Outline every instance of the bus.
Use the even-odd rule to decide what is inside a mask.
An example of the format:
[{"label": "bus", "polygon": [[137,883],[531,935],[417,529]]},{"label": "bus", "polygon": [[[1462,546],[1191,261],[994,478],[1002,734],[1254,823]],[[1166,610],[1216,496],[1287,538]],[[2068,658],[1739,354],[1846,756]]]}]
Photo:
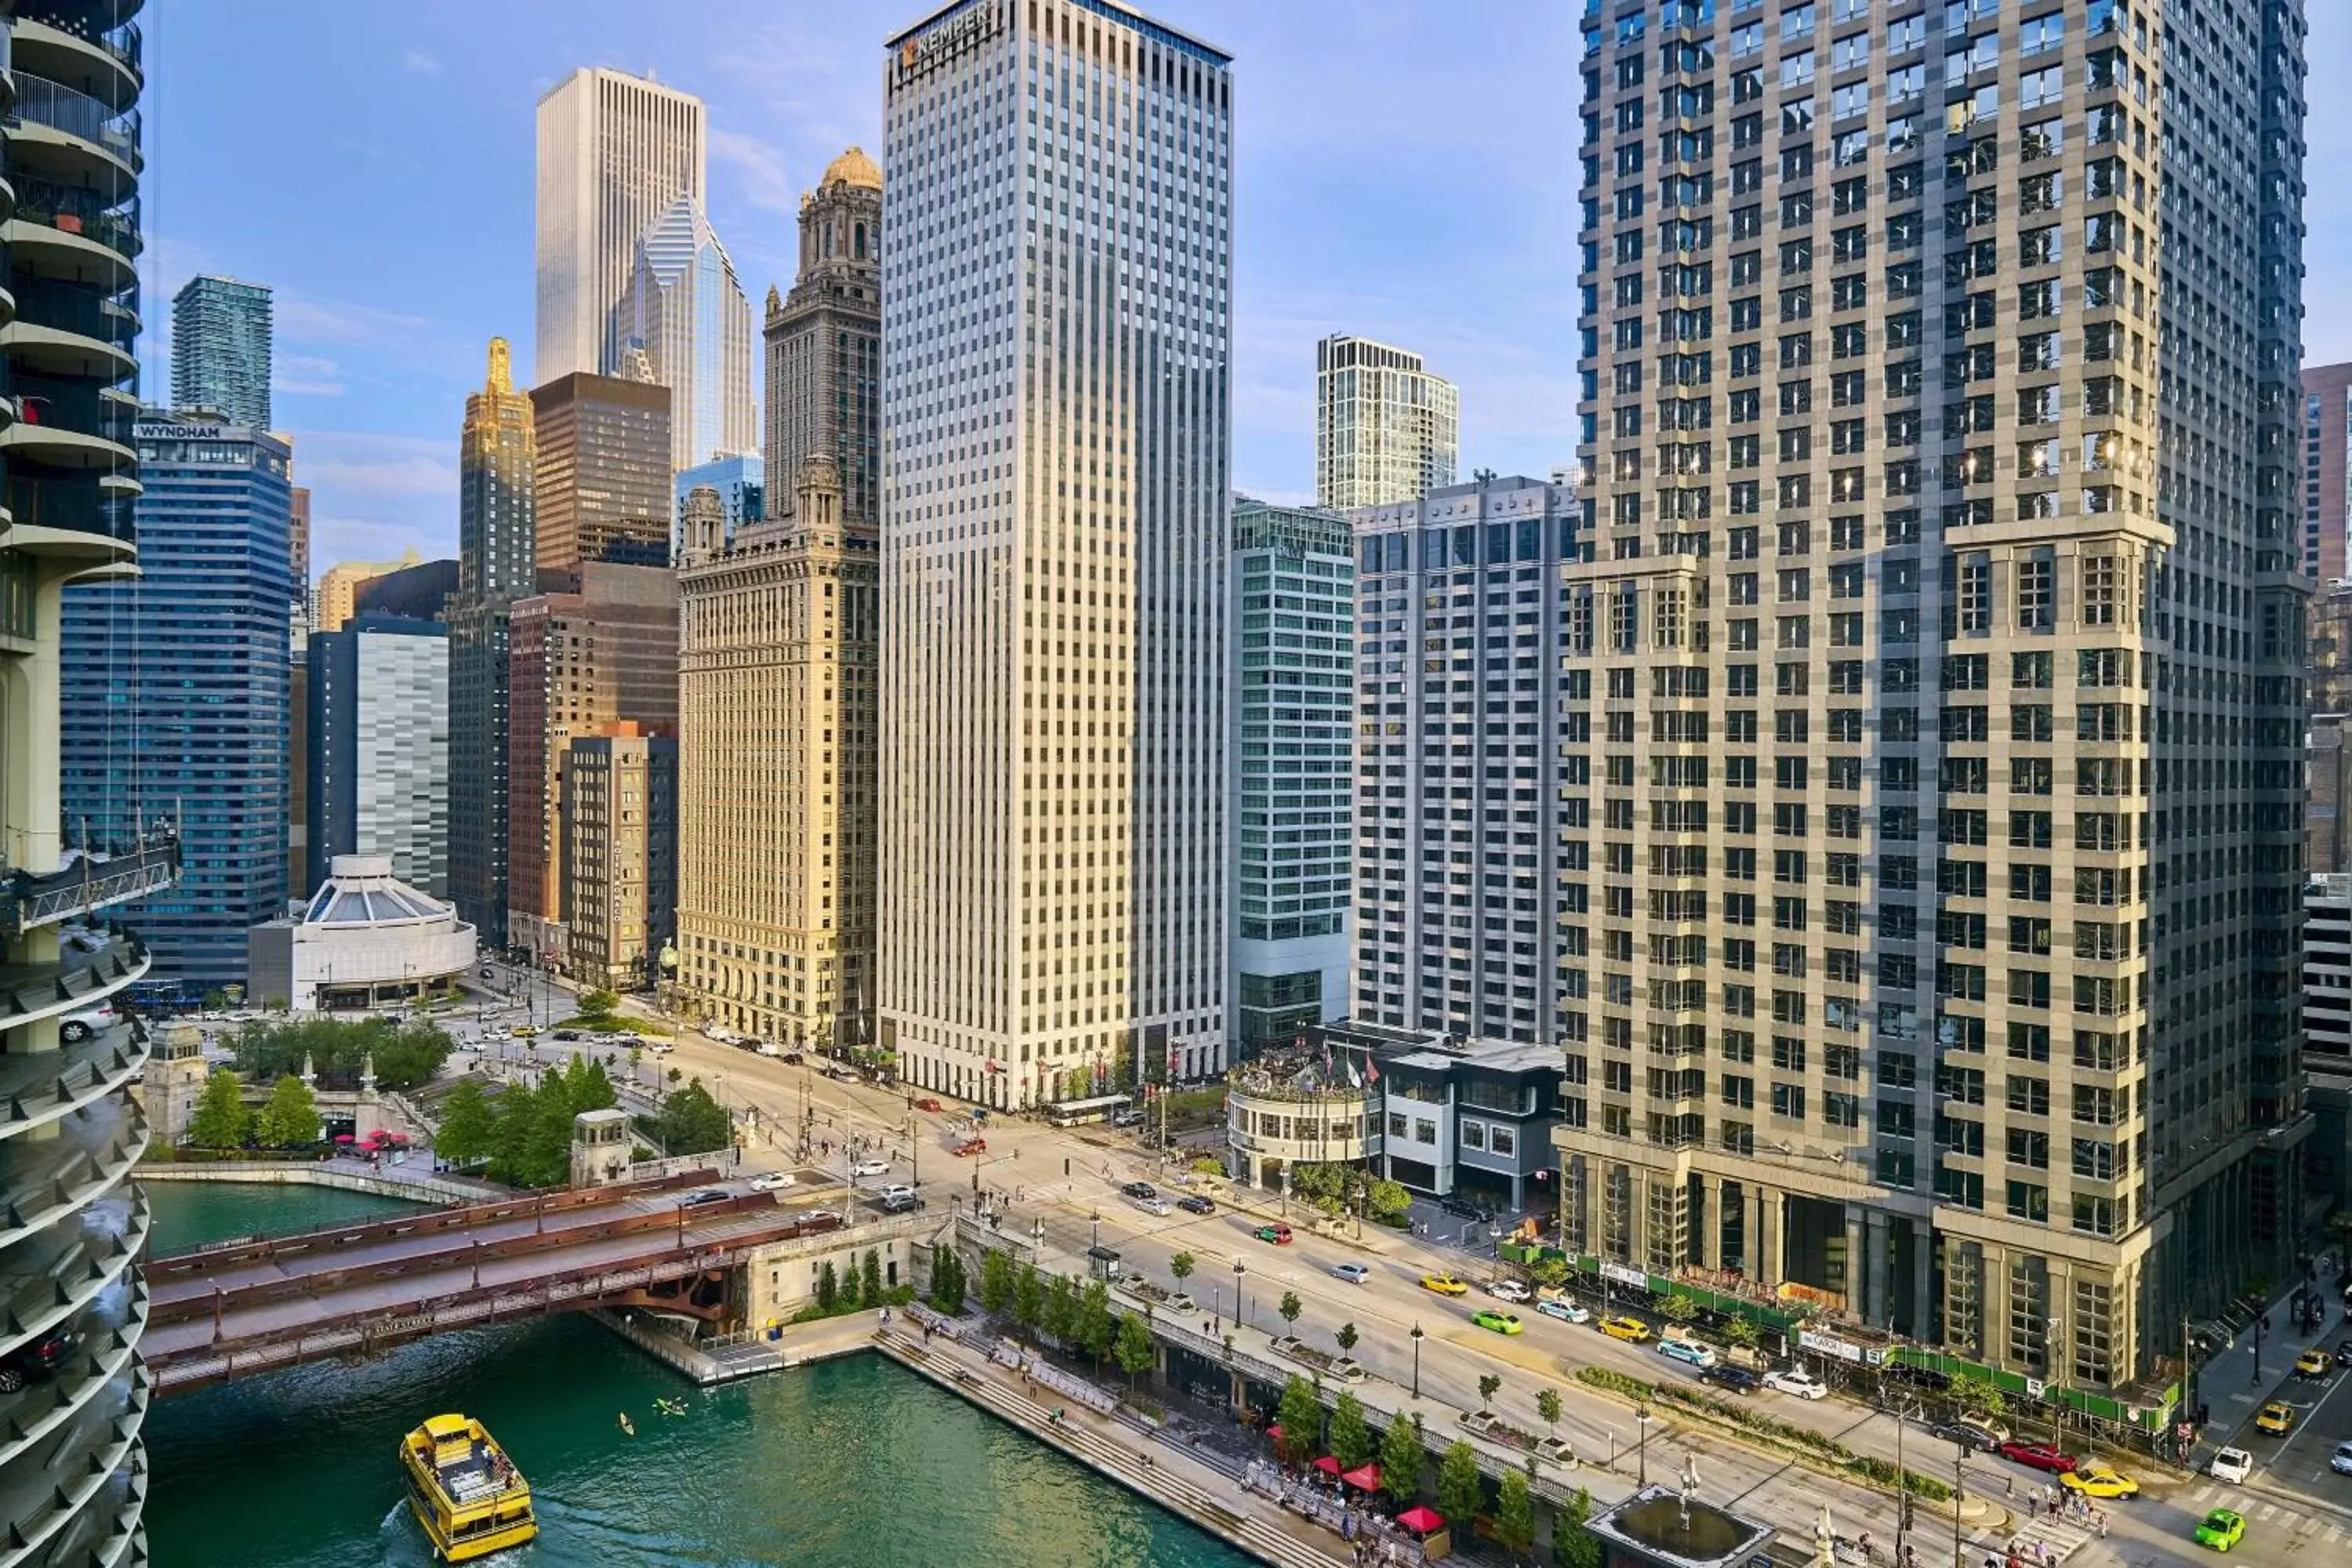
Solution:
[{"label": "bus", "polygon": [[1044,1107],[1050,1125],[1064,1128],[1105,1121],[1128,1106],[1130,1097],[1124,1094],[1113,1094],[1080,1100],[1049,1102]]}]

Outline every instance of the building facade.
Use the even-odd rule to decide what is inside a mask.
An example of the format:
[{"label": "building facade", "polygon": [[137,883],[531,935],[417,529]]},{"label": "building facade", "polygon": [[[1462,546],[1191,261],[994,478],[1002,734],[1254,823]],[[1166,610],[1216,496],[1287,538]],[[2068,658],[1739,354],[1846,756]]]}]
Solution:
[{"label": "building facade", "polygon": [[450,603],[457,596],[458,563],[453,557],[422,562],[375,577],[362,584],[353,595],[354,616],[374,614],[409,619],[446,623]]},{"label": "building facade", "polygon": [[1412,501],[1455,482],[1458,445],[1458,394],[1454,384],[1426,372],[1419,353],[1352,335],[1336,334],[1319,341],[1317,351],[1317,494],[1319,506],[1343,510]]},{"label": "building facade", "polygon": [[514,388],[507,342],[494,338],[489,342],[485,386],[467,399],[461,432],[459,554],[456,595],[449,600],[450,890],[460,917],[493,952],[507,947],[509,758],[509,610],[512,601],[536,592],[537,437],[532,399]]},{"label": "building facade", "polygon": [[[1570,1084],[1559,1146],[1569,1247],[1652,1272],[1722,1268],[1979,1363],[2118,1405],[2193,1313],[2287,1266],[2303,1226],[2299,976],[2304,527],[2294,505],[2303,140],[2300,6],[2218,0],[2162,37],[2132,7],[1943,7],[1943,26],[1867,8],[1769,1],[1670,17],[1663,37],[1585,21],[1580,449],[1593,560],[1562,574],[1567,616],[1563,810],[1582,809],[1559,1001]],[[1667,81],[1667,119],[1633,130],[1660,56],[1697,67]],[[1672,166],[1641,166],[1664,135]]]},{"label": "building facade", "polygon": [[637,734],[634,724],[609,726],[610,733],[572,738],[565,768],[563,917],[569,951],[567,972],[581,984],[629,991],[652,985],[659,956],[672,942],[677,890],[677,745],[672,737]]},{"label": "building facade", "polygon": [[698,203],[682,194],[637,239],[630,279],[615,308],[614,333],[624,349],[643,349],[653,380],[670,390],[670,468],[680,470],[724,454],[750,451],[758,438],[753,406],[752,331],[750,307],[730,259]]},{"label": "building facade", "polygon": [[1244,1061],[1296,1037],[1303,1028],[1348,1016],[1353,828],[1354,549],[1349,519],[1330,511],[1276,506],[1243,497],[1234,507],[1228,625],[1232,646],[1227,746],[1234,825],[1229,853],[1231,953],[1226,982],[1226,1034],[1234,1060]]},{"label": "building facade", "polygon": [[2301,374],[2304,420],[2302,458],[2303,561],[2305,574],[2324,586],[2346,577],[2347,535],[2352,533],[2352,488],[2347,488],[2347,476],[2352,470],[2352,363],[2305,367]]},{"label": "building facade", "polygon": [[1560,755],[1574,731],[1560,725],[1561,570],[1582,553],[1565,493],[1539,479],[1512,478],[1444,488],[1421,500],[1356,512],[1357,696],[1354,1019],[1365,1023],[1523,1043],[1554,1040],[1564,885],[1579,879],[1580,852],[1560,843],[1559,797],[1586,782]]},{"label": "building facade", "polygon": [[[934,14],[888,44],[884,261],[882,1044],[908,1081],[1000,1105],[1022,1105],[1133,1081],[1145,1060],[1181,1079],[1219,1069],[1224,1026],[1224,573],[1229,521],[1232,79],[1228,56],[1124,9],[1082,0],[975,0]],[[1068,125],[1067,139],[1032,136],[1031,114]]]},{"label": "building facade", "polygon": [[307,858],[297,896],[306,896],[324,882],[333,858],[352,854],[383,858],[394,876],[441,900],[449,898],[450,797],[449,640],[446,627],[436,623],[363,615],[341,631],[311,637],[307,657],[306,786]]},{"label": "building facade", "polygon": [[740,529],[763,521],[768,514],[766,468],[764,460],[758,453],[726,454],[677,472],[673,488],[677,524],[671,537],[671,560],[682,563],[686,550],[688,501],[697,489],[710,489],[719,505],[722,527],[721,545],[730,544]]},{"label": "building facade", "polygon": [[580,373],[541,385],[530,394],[536,434],[536,564],[541,571],[570,572],[584,562],[667,565],[672,510],[671,393],[662,384]]},{"label": "building facade", "polygon": [[580,68],[543,95],[537,107],[536,290],[536,383],[548,384],[575,373],[615,374],[621,362],[614,330],[615,311],[633,271],[637,238],[683,195],[699,210],[705,204],[706,114],[700,100],[654,81],[604,68]]},{"label": "building facade", "polygon": [[614,723],[634,723],[647,734],[675,735],[677,714],[677,583],[668,568],[588,562],[567,578],[570,589],[514,601],[509,609],[508,944],[560,966],[570,948],[562,929],[567,868],[562,861],[568,748],[574,736],[606,732]]},{"label": "building facade", "polygon": [[872,529],[852,529],[841,517],[837,470],[822,453],[801,464],[792,513],[723,543],[715,495],[698,496],[680,576],[678,994],[698,1016],[781,1045],[842,1051],[873,1043],[876,989],[877,548]]},{"label": "building facade", "polygon": [[400,560],[393,562],[339,562],[321,574],[317,588],[317,607],[312,630],[331,632],[341,630],[356,612],[359,593],[378,579],[419,564],[421,560],[413,547],[405,551]]},{"label": "building facade", "polygon": [[289,448],[279,437],[206,414],[145,409],[135,429],[145,487],[137,502],[141,573],[136,578],[77,584],[66,595],[64,783],[68,831],[96,843],[135,841],[157,819],[177,819],[186,871],[175,889],[140,906],[136,918],[155,958],[155,976],[205,989],[244,981],[246,928],[278,915],[286,899],[291,732],[287,604],[290,593]]},{"label": "building facade", "polygon": [[[784,489],[810,455],[830,454],[840,479],[842,515],[856,529],[877,528],[879,515],[882,182],[880,172],[861,150],[852,146],[829,165],[815,190],[804,194],[799,209],[799,268],[788,299],[770,289],[764,322],[766,403],[762,448],[769,470]],[[779,493],[779,516],[791,505],[791,494]]]},{"label": "building facade", "polygon": [[184,285],[173,300],[172,405],[177,408],[215,408],[230,423],[264,430],[272,427],[272,291],[268,286],[200,273]]},{"label": "building facade", "polygon": [[[0,163],[12,193],[10,241],[0,265],[15,308],[6,346],[11,394],[0,414],[5,514],[0,524],[0,973],[6,975],[0,1051],[26,1090],[0,1129],[0,1198],[19,1220],[0,1237],[0,1271],[40,1286],[0,1328],[0,1354],[14,1361],[61,1330],[73,1335],[74,1354],[19,1402],[29,1423],[0,1456],[0,1488],[12,1501],[10,1552],[32,1560],[129,1563],[145,1558],[144,1373],[137,1352],[148,1309],[141,1267],[151,1239],[149,1210],[131,1176],[151,1136],[131,1081],[154,1069],[149,1037],[120,1004],[153,962],[133,928],[107,930],[129,900],[167,889],[180,858],[172,838],[87,844],[65,832],[70,807],[60,787],[61,721],[82,720],[61,694],[67,584],[136,571],[135,326],[140,246],[138,1],[21,0],[0,23],[7,57],[7,141]],[[91,1007],[111,1007],[110,1021],[69,1042],[62,1020]]]}]

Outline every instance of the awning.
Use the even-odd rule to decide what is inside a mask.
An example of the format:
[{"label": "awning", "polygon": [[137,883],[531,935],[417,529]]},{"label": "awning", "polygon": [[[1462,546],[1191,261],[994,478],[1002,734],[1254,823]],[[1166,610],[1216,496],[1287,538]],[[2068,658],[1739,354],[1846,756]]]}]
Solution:
[{"label": "awning", "polygon": [[1425,1506],[1417,1505],[1397,1516],[1397,1522],[1405,1529],[1418,1534],[1428,1535],[1444,1528],[1445,1521],[1444,1517]]},{"label": "awning", "polygon": [[1346,1484],[1366,1490],[1377,1489],[1381,1485],[1381,1472],[1378,1463],[1368,1463],[1355,1469],[1348,1471],[1341,1478]]},{"label": "awning", "polygon": [[1339,1477],[1342,1468],[1336,1457],[1327,1455],[1313,1461],[1313,1468],[1335,1478]]}]

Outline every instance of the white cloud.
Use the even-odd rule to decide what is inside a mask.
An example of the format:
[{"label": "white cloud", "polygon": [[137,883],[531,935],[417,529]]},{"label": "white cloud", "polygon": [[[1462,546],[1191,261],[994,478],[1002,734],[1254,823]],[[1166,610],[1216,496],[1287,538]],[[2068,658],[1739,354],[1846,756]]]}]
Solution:
[{"label": "white cloud", "polygon": [[322,396],[340,396],[346,391],[341,364],[331,358],[279,353],[273,356],[272,389],[279,394]]},{"label": "white cloud", "polygon": [[405,53],[403,62],[404,69],[415,74],[439,75],[443,68],[440,61],[425,52],[412,48]]},{"label": "white cloud", "polygon": [[423,318],[348,301],[317,300],[280,292],[274,300],[274,327],[281,340],[293,342],[362,344],[385,346],[408,343],[432,324]]},{"label": "white cloud", "polygon": [[438,497],[450,501],[453,515],[458,484],[457,432],[442,437],[360,432],[297,430],[298,477],[317,493],[350,497],[403,498]]},{"label": "white cloud", "polygon": [[783,155],[776,147],[747,134],[714,127],[709,132],[709,152],[714,160],[737,171],[745,201],[756,208],[789,215],[798,213],[798,193],[787,176]]}]

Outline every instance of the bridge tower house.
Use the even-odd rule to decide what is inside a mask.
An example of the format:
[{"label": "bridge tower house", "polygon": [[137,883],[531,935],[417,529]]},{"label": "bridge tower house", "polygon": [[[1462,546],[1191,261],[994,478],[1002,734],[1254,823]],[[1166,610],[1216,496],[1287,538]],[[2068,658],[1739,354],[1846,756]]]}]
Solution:
[{"label": "bridge tower house", "polygon": [[616,1107],[581,1112],[575,1118],[571,1151],[570,1178],[572,1188],[589,1188],[616,1184],[628,1179],[633,1137],[628,1113]]}]

